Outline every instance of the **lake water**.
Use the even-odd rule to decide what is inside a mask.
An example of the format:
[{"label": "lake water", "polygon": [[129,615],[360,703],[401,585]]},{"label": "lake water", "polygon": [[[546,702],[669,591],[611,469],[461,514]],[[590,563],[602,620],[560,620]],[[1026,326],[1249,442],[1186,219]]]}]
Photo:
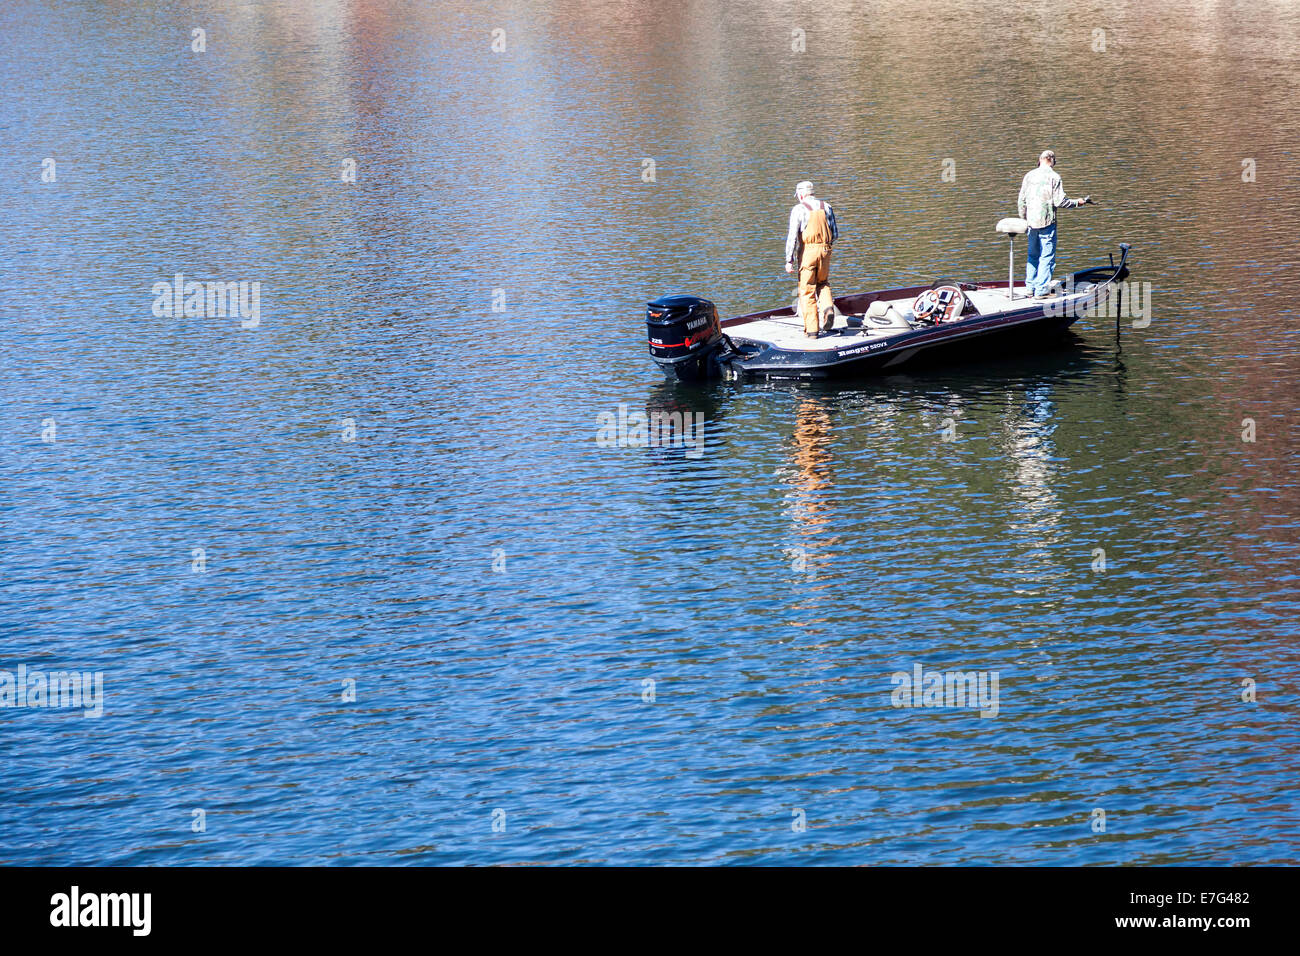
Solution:
[{"label": "lake water", "polygon": [[[1300,482],[1297,478],[1300,6],[1289,2],[1048,3],[384,2],[48,4],[9,0],[0,11],[0,443],[0,670],[102,672],[103,716],[47,707],[0,708],[0,862],[85,864],[858,863],[1211,864],[1300,863]],[[1104,262],[1122,240],[1132,244],[1133,280],[1151,284],[1149,326],[1085,318],[1067,341],[963,364],[833,384],[668,385],[645,353],[644,301],[667,291],[706,294],[726,316],[790,301],[781,248],[795,182],[811,178],[840,217],[831,281],[837,292],[1005,275],[1007,250],[993,223],[1013,213],[1020,178],[1050,145],[1069,195],[1093,194],[1097,206],[1062,212],[1058,274]],[[174,278],[260,283],[259,320],[156,314],[153,286]],[[894,673],[997,673],[997,716],[969,707],[897,707]],[[602,447],[596,431],[618,409],[702,414],[702,447]]]}]

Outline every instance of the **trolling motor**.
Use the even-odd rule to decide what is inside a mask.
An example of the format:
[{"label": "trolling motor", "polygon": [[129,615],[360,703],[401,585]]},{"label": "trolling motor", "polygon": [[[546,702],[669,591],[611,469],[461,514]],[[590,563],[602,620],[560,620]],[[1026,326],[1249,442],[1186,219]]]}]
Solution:
[{"label": "trolling motor", "polygon": [[693,295],[665,295],[647,304],[646,321],[649,352],[656,363],[668,375],[684,381],[702,380],[722,374],[718,359],[730,343],[728,337],[722,332],[716,308],[711,301]]}]

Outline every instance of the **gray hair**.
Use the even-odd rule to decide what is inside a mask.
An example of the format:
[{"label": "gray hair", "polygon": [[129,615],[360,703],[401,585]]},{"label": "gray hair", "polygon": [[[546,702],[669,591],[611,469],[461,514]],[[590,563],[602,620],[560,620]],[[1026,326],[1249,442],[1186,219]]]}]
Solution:
[{"label": "gray hair", "polygon": [[800,181],[796,187],[796,198],[800,199],[813,194],[814,190],[813,185],[810,181]]},{"label": "gray hair", "polygon": [[1054,151],[1050,149],[1045,149],[1040,155],[1039,160],[1040,164],[1046,160],[1051,160],[1054,162],[1056,157]]}]

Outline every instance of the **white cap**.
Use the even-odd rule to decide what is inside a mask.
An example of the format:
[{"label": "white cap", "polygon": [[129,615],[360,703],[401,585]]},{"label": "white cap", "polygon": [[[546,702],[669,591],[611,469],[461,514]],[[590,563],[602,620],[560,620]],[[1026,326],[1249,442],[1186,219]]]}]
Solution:
[{"label": "white cap", "polygon": [[813,184],[809,181],[800,181],[796,187],[796,198],[801,199],[814,193]]}]

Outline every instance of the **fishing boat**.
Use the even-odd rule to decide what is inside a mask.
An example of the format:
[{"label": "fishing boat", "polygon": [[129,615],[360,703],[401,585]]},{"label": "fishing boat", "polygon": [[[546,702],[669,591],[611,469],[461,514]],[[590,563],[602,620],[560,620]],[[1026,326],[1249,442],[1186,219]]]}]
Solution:
[{"label": "fishing boat", "polygon": [[1053,282],[1046,297],[1032,297],[1024,283],[1014,280],[1014,240],[1030,228],[1022,218],[1000,220],[996,229],[1010,240],[1008,280],[970,282],[943,280],[921,285],[845,295],[834,299],[834,326],[815,338],[805,334],[796,304],[719,321],[713,302],[693,295],[665,295],[647,304],[646,316],[649,351],[655,362],[670,376],[684,381],[714,378],[818,379],[855,374],[888,373],[923,357],[966,350],[977,342],[1063,331],[1083,315],[1103,312],[1122,291],[1130,246],[1121,242],[1118,263],[1112,253],[1108,263],[1085,269]]}]

